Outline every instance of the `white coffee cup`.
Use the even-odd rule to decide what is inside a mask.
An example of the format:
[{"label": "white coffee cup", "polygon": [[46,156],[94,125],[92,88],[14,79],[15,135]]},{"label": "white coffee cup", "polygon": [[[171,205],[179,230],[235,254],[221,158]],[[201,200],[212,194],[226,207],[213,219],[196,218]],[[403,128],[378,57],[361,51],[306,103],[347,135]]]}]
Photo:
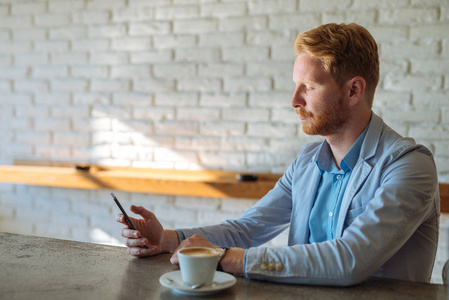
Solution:
[{"label": "white coffee cup", "polygon": [[206,286],[212,285],[215,272],[217,268],[220,252],[213,248],[199,247],[191,247],[182,249],[178,252],[178,256],[182,279],[185,285],[192,287],[197,285]]}]

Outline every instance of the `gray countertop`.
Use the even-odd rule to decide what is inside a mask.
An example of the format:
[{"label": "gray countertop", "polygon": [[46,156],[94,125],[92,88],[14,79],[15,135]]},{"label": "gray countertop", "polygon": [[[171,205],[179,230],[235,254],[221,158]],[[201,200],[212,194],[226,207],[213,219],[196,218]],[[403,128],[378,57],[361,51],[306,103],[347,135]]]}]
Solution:
[{"label": "gray countertop", "polygon": [[170,254],[165,254],[149,258],[138,259],[128,255],[126,248],[22,235],[0,233],[0,299],[170,299],[256,299],[260,300],[297,299],[342,299],[346,300],[357,299],[447,299],[447,289],[442,285],[427,284],[375,278],[371,278],[360,285],[346,288],[336,287],[307,286],[283,284],[252,280],[239,277],[235,285],[214,295],[203,297],[179,295],[159,284],[159,276],[178,269],[169,263]]}]

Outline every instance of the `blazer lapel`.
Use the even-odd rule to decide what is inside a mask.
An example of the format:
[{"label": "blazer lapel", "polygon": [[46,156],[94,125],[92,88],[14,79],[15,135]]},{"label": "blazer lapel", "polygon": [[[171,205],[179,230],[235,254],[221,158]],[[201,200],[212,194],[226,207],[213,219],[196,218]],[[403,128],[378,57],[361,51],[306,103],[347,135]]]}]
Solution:
[{"label": "blazer lapel", "polygon": [[373,167],[368,161],[371,158],[375,155],[382,130],[383,124],[384,124],[381,118],[376,115],[377,114],[372,113],[372,117],[369,126],[368,130],[361,148],[359,158],[350,177],[347,188],[343,197],[335,235],[337,238],[341,237],[347,212],[350,206],[351,202],[355,195],[360,189],[365,182]]},{"label": "blazer lapel", "polygon": [[291,223],[289,235],[289,245],[308,243],[309,235],[309,224],[308,226],[310,212],[314,203],[316,191],[320,180],[320,172],[317,166],[314,158],[309,163],[295,185],[297,187],[293,191],[293,208],[292,213],[296,215]]}]

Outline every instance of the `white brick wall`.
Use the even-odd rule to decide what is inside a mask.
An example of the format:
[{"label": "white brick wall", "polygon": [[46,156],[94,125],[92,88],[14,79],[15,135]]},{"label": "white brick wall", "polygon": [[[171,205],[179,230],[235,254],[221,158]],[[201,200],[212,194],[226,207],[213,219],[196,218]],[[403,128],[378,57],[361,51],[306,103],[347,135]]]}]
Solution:
[{"label": "white brick wall", "polygon": [[[292,46],[298,33],[327,22],[357,22],[368,28],[379,43],[381,59],[381,77],[374,108],[394,129],[428,146],[435,155],[441,182],[449,182],[449,1],[387,0],[306,1],[302,0],[196,0],[33,0],[0,1],[0,164],[11,164],[14,159],[33,159],[84,162],[123,166],[188,169],[206,168],[283,173],[302,145],[318,139],[305,135],[300,129],[296,114],[289,106],[292,91],[291,72],[295,55]],[[107,191],[81,191],[55,188],[0,184],[0,230],[114,244],[120,244],[119,229],[112,218],[116,211]],[[116,192],[127,207],[132,203],[144,205],[159,213],[163,224],[170,227],[203,225],[238,216],[255,201],[242,199],[206,199]],[[441,262],[447,258],[446,239],[442,239],[435,276],[437,282]],[[277,242],[285,240],[284,234]]]}]

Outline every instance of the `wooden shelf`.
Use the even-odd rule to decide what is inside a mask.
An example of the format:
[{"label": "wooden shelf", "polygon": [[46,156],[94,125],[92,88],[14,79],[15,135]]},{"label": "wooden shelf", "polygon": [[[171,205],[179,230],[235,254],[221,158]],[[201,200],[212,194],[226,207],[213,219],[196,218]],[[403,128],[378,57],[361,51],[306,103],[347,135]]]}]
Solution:
[{"label": "wooden shelf", "polygon": [[241,173],[225,171],[204,171],[168,170],[129,168],[114,168],[91,166],[88,171],[78,170],[74,167],[58,166],[22,165],[0,166],[0,181],[24,184],[83,189],[107,189],[134,192],[207,197],[228,198],[260,198],[273,188],[281,174],[256,174],[259,180],[251,182],[240,182],[236,177]]},{"label": "wooden shelf", "polygon": [[449,213],[449,184],[445,183],[440,183],[439,185],[440,197],[441,201],[440,202],[440,211],[445,213]]},{"label": "wooden shelf", "polygon": [[[282,174],[273,174],[255,173],[258,177],[257,181],[245,182],[237,181],[238,172],[205,170],[201,171],[129,168],[96,166],[96,165],[89,166],[89,170],[78,170],[74,164],[68,163],[25,161],[17,161],[18,165],[0,165],[0,182],[5,182],[66,188],[85,189],[105,189],[158,194],[191,196],[219,198],[241,198],[260,199],[273,187]],[[449,184],[439,183],[441,202],[441,212],[449,213]]]}]

